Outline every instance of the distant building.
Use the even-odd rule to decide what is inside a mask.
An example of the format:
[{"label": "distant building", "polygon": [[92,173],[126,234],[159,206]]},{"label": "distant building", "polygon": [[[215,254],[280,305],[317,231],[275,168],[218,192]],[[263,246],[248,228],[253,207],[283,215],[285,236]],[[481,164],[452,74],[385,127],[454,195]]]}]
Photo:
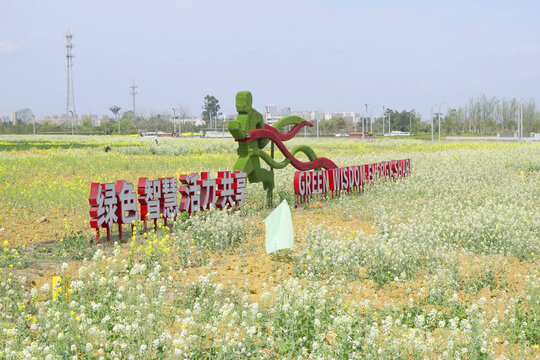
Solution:
[{"label": "distant building", "polygon": [[310,121],[319,121],[324,119],[325,113],[321,111],[312,111],[310,115]]},{"label": "distant building", "polygon": [[359,117],[354,111],[340,112],[335,112],[313,111],[309,110],[301,111],[293,110],[289,107],[283,107],[279,109],[277,105],[266,105],[265,107],[266,111],[264,115],[264,120],[266,124],[273,125],[283,117],[291,115],[295,115],[313,123],[323,120],[331,120],[337,117],[343,117],[348,122],[354,123]]},{"label": "distant building", "polygon": [[10,116],[10,120],[13,125],[16,125],[17,121],[17,116],[16,112],[11,112]]},{"label": "distant building", "polygon": [[292,114],[300,117],[307,121],[310,121],[310,117],[311,113],[308,111],[293,111]]},{"label": "distant building", "polygon": [[270,114],[270,116],[278,116],[279,114],[277,105],[267,105],[266,108],[266,112]]},{"label": "distant building", "polygon": [[342,115],[344,119],[348,122],[354,123],[356,120],[356,114],[353,112],[343,112]]},{"label": "distant building", "polygon": [[269,125],[273,125],[274,124],[282,118],[282,116],[278,114],[278,109],[277,105],[266,105],[265,107],[266,111],[264,115],[264,122]]},{"label": "distant building", "polygon": [[204,119],[203,121],[202,117],[189,117],[191,118],[180,119],[179,123],[191,123],[195,125],[196,126],[201,126],[205,124]]},{"label": "distant building", "polygon": [[267,115],[265,118],[265,123],[272,126],[273,125],[283,117],[283,116],[278,115],[274,116],[270,115]]}]

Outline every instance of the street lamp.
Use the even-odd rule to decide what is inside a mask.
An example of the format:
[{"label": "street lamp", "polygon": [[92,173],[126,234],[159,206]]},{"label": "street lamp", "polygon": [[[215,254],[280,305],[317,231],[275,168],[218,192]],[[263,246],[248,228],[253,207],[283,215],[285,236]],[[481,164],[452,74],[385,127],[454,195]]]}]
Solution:
[{"label": "street lamp", "polygon": [[362,140],[364,140],[364,117],[363,112],[361,117],[362,127]]},{"label": "street lamp", "polygon": [[520,116],[518,124],[518,133],[519,139],[522,139],[523,135],[523,107],[522,103],[524,99],[525,100],[526,99],[522,98],[519,100],[520,106],[520,113],[519,111]]},{"label": "street lamp", "polygon": [[431,108],[431,140],[433,143],[433,138],[434,136],[433,132],[434,130],[433,125],[434,127],[433,118],[433,109],[436,105],[435,103]]},{"label": "street lamp", "polygon": [[[365,127],[364,125],[367,120],[368,112],[368,106],[369,105],[365,104],[365,115],[362,119],[362,139],[365,140]],[[366,126],[367,128],[367,124],[366,122]]]},{"label": "street lamp", "polygon": [[445,103],[443,102],[441,102],[438,107],[439,112],[438,113],[438,122],[439,120],[438,129],[438,135],[439,139],[438,139],[440,142],[440,135],[441,119],[440,121],[441,117],[441,105]]},{"label": "street lamp", "polygon": [[388,127],[388,131],[389,133],[387,134],[391,135],[391,113],[389,110],[388,115],[388,120],[389,122]]},{"label": "street lamp", "polygon": [[226,120],[225,115],[222,115],[222,137],[224,137],[225,129],[224,130],[224,125]]},{"label": "street lamp", "polygon": [[176,117],[176,110],[173,106],[172,108],[173,112],[173,130],[175,135],[176,133],[176,121],[175,123]]},{"label": "street lamp", "polygon": [[373,130],[373,107],[370,112],[370,131],[372,134]]},{"label": "street lamp", "polygon": [[74,134],[74,124],[73,126],[74,118],[74,114],[72,110],[68,111],[70,112],[71,116],[72,134],[73,136]]},{"label": "street lamp", "polygon": [[385,125],[385,121],[386,115],[385,108],[383,105],[382,125],[382,132],[384,137],[385,131],[384,132]]}]

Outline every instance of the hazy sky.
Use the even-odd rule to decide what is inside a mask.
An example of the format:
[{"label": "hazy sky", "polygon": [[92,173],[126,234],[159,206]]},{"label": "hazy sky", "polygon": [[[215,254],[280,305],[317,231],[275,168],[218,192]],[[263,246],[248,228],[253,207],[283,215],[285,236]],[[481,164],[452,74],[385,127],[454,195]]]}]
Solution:
[{"label": "hazy sky", "polygon": [[188,105],[193,114],[200,114],[204,95],[209,94],[217,96],[225,113],[234,113],[234,94],[240,90],[252,90],[255,107],[262,111],[268,103],[300,110],[362,111],[365,103],[375,107],[374,114],[379,114],[384,106],[399,110],[417,109],[427,120],[432,105],[444,101],[444,108],[464,104],[468,98],[481,95],[539,99],[540,81],[540,1],[347,1],[343,0],[195,1],[112,1],[0,0],[0,116],[29,106],[38,117],[65,112],[66,82],[65,34],[68,29],[74,34],[74,82],[77,113],[107,114],[111,105],[116,104],[124,110],[131,109],[130,85],[133,78],[138,86],[137,108],[147,112],[170,113],[173,106]]}]

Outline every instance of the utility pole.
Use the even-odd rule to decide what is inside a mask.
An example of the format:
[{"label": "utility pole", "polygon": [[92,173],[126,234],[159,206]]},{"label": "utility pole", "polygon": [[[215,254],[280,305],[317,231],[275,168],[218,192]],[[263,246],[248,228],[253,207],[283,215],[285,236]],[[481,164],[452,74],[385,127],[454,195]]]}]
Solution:
[{"label": "utility pole", "polygon": [[370,131],[372,134],[373,130],[373,107],[370,112]]},{"label": "utility pole", "polygon": [[524,99],[522,97],[519,101],[520,106],[519,109],[519,116],[520,116],[518,124],[518,136],[520,140],[523,138],[523,105],[522,103]]},{"label": "utility pole", "polygon": [[441,105],[445,103],[443,102],[442,101],[439,105],[438,110],[439,108],[438,119],[439,122],[438,127],[438,135],[439,139],[438,139],[440,142],[440,135],[441,119]]},{"label": "utility pole", "polygon": [[383,105],[383,109],[382,124],[383,125],[382,129],[383,137],[385,133],[385,127],[386,115],[385,108]]},{"label": "utility pole", "polygon": [[[363,112],[361,117],[362,125],[362,140],[364,140],[364,119]],[[356,133],[356,130],[355,131]]]},{"label": "utility pole", "polygon": [[523,131],[524,133],[523,128],[523,105],[521,104],[520,121],[520,139],[524,138],[523,137]]},{"label": "utility pole", "polygon": [[186,112],[185,107],[182,112],[182,120],[179,119],[178,123],[179,127],[178,125],[180,136],[182,136],[181,122],[185,120],[185,114]]},{"label": "utility pole", "polygon": [[365,139],[365,133],[364,124],[366,121],[365,127],[367,130],[367,122],[368,110],[368,106],[369,105],[365,104],[365,117],[363,117],[362,126],[362,137],[364,141]]},{"label": "utility pole", "polygon": [[433,125],[434,127],[433,114],[433,109],[436,105],[435,103],[431,108],[431,141],[433,142],[434,135],[433,131],[434,131]]},{"label": "utility pole", "polygon": [[173,106],[172,108],[173,112],[173,124],[174,134],[176,134],[176,121],[175,123],[176,117],[176,113],[175,115],[176,110]]},{"label": "utility pole", "polygon": [[391,113],[389,110],[388,115],[388,122],[389,122],[388,126],[389,136],[391,133]]},{"label": "utility pole", "polygon": [[226,121],[226,115],[223,115],[222,126],[222,137],[225,137],[225,130],[224,125]]}]

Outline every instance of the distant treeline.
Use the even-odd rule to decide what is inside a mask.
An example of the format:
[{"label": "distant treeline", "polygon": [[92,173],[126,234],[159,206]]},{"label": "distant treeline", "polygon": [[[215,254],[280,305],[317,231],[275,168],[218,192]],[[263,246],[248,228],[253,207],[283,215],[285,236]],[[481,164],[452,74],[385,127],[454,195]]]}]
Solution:
[{"label": "distant treeline", "polygon": [[[145,132],[172,132],[181,130],[183,132],[195,132],[200,129],[192,124],[182,124],[180,129],[168,117],[157,115],[148,117],[124,117],[117,122],[112,119],[101,119],[99,126],[92,126],[91,120],[87,117],[82,116],[82,122],[73,125],[73,132],[76,134],[91,134],[116,135],[120,134],[124,135],[135,134]],[[4,123],[0,123],[0,134],[34,134],[34,126],[33,119],[26,120],[18,119],[15,124],[10,122]],[[69,135],[72,131],[71,122],[65,122],[61,124],[56,124],[51,120],[46,120],[35,123],[35,134],[68,133]]]},{"label": "distant treeline", "polygon": [[[523,134],[536,133],[540,132],[540,112],[534,100],[500,99],[483,95],[477,98],[469,98],[466,105],[456,108],[449,108],[445,114],[441,114],[441,134],[512,134],[517,132],[521,107],[523,122]],[[73,132],[79,134],[134,134],[142,132],[180,132],[198,132],[205,126],[196,126],[192,123],[174,124],[170,116],[154,115],[146,117],[142,116],[134,116],[133,112],[127,111],[118,122],[112,119],[102,119],[99,126],[93,126],[89,118],[82,117],[82,123],[74,125]],[[413,133],[431,133],[431,118],[423,119],[413,110],[400,112],[390,109],[386,109],[383,122],[383,116],[374,117],[372,126],[370,120],[366,118],[364,132],[372,131],[378,133],[393,131],[409,131]],[[327,135],[362,131],[362,119],[351,122],[342,117],[336,117],[332,119],[319,121],[320,134]],[[15,123],[0,123],[0,133],[7,134],[32,134],[35,130],[30,109],[23,109],[16,114],[21,114]],[[71,133],[71,123],[55,124],[49,119],[34,125],[36,134],[45,133]],[[433,116],[434,120],[433,131],[438,133],[438,118],[439,114],[435,112]],[[221,118],[215,125],[219,131],[228,129]],[[313,136],[316,132],[316,126],[304,130],[308,134]]]},{"label": "distant treeline", "polygon": [[522,111],[523,129],[523,134],[535,133],[540,132],[540,109],[537,109],[535,100],[519,100],[514,98],[509,100],[505,99],[498,99],[494,97],[489,98],[484,95],[477,98],[470,98],[465,106],[457,108],[453,108],[449,109],[441,124],[441,131],[448,133],[458,133],[493,134],[499,133],[505,134],[517,132],[520,115],[520,107]]}]

